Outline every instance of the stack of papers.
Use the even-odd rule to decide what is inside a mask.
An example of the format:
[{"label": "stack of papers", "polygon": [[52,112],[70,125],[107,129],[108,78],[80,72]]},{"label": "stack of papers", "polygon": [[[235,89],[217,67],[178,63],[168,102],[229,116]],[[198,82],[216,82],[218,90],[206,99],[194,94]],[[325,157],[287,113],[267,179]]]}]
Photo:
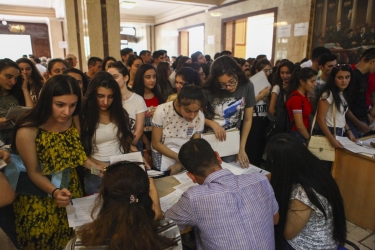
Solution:
[{"label": "stack of papers", "polygon": [[222,162],[221,167],[222,165],[222,168],[230,170],[233,174],[237,175],[246,174],[257,173],[261,173],[265,175],[270,174],[270,172],[255,166],[251,164],[250,163],[248,168],[242,168],[239,163],[240,162],[234,162],[228,163]]},{"label": "stack of papers", "polygon": [[369,155],[374,155],[375,153],[375,147],[374,149],[371,145],[370,147],[370,141],[368,140],[364,141],[365,143],[365,145],[362,141],[362,147],[361,145],[357,145],[357,143],[351,141],[349,138],[345,137],[336,136],[336,138],[344,147],[346,149],[354,153],[363,153]]},{"label": "stack of papers", "polygon": [[170,208],[176,203],[177,203],[183,193],[182,191],[176,189],[176,190],[169,194],[165,196],[160,198],[160,203],[161,209],[164,213],[165,212]]},{"label": "stack of papers", "polygon": [[90,196],[80,198],[72,199],[73,205],[70,205],[66,207],[67,217],[68,219],[69,227],[78,227],[91,222],[96,218],[99,211],[99,209],[98,208],[95,214],[93,214],[94,218],[91,217],[92,210],[94,206],[95,202],[96,197],[97,198],[98,194],[95,194]]},{"label": "stack of papers", "polygon": [[149,177],[155,177],[164,175],[164,172],[153,170],[147,170],[147,173]]}]

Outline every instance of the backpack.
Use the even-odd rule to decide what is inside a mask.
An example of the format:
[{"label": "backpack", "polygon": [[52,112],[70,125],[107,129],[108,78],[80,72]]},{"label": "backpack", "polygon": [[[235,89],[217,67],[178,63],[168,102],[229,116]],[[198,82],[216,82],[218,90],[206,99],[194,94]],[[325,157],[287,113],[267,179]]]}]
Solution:
[{"label": "backpack", "polygon": [[[292,128],[293,127],[295,123],[294,119],[290,122],[289,116],[288,113],[286,106],[286,101],[284,104],[284,99],[285,93],[284,91],[280,91],[280,93],[277,99],[276,105],[275,112],[273,117],[269,116],[270,122],[266,129],[267,136],[267,140],[271,139],[274,136],[281,133],[290,133]],[[292,97],[295,96],[299,96],[296,94],[290,95],[287,101]],[[304,108],[304,104],[302,101],[302,111]]]}]

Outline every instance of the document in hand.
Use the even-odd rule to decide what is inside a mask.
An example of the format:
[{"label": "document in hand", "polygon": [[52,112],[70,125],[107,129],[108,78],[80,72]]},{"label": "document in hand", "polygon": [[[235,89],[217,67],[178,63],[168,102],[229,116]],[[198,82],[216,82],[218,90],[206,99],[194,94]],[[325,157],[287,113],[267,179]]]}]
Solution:
[{"label": "document in hand", "polygon": [[237,155],[239,151],[240,141],[240,135],[239,130],[236,129],[232,130],[227,130],[226,133],[226,140],[221,142],[218,140],[213,132],[201,134],[201,138],[205,139],[210,144],[214,151],[217,151],[221,157],[232,155]]},{"label": "document in hand", "polygon": [[271,85],[268,80],[263,70],[262,70],[250,78],[250,80],[253,84],[254,86],[254,90],[255,96],[257,96],[261,90],[262,90],[267,87],[271,87]]},{"label": "document in hand", "polygon": [[13,128],[16,121],[25,113],[31,109],[31,107],[15,106],[9,109],[7,114],[5,118],[7,119],[11,119],[12,122],[6,127],[1,129],[8,129]]},{"label": "document in hand", "polygon": [[[113,156],[110,157],[110,164],[113,164],[122,161],[140,162],[144,162],[141,152],[132,152],[134,153],[130,153]],[[145,170],[145,167],[142,165],[139,166]]]},{"label": "document in hand", "polygon": [[91,222],[95,219],[99,210],[94,214],[94,218],[91,217],[92,210],[94,206],[95,202],[96,197],[97,198],[98,194],[96,194],[89,196],[80,198],[72,199],[72,201],[74,205],[70,205],[66,207],[67,216],[69,225],[69,227],[78,227]]}]

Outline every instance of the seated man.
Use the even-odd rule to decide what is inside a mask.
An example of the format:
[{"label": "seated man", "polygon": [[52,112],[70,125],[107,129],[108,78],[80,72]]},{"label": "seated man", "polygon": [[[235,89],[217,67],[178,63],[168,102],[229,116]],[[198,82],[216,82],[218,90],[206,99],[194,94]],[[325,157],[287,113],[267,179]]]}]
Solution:
[{"label": "seated man", "polygon": [[226,169],[220,168],[221,160],[219,156],[204,139],[192,139],[182,146],[179,152],[179,160],[188,172],[188,176],[196,183],[201,185],[191,187],[184,193],[179,201],[165,213],[165,216],[174,220],[181,230],[189,226],[193,226],[195,230],[197,249],[213,249],[218,250],[223,249],[264,249],[275,249],[274,234],[274,224],[278,224],[278,205],[271,186],[267,178],[262,174],[258,173],[236,176]]}]

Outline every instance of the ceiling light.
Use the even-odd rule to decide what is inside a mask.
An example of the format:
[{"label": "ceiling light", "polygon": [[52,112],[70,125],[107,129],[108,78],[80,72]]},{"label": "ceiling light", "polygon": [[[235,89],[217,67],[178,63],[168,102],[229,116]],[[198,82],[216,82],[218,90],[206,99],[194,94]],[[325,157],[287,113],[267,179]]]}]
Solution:
[{"label": "ceiling light", "polygon": [[222,14],[223,13],[217,12],[210,12],[210,15],[213,17],[220,17]]},{"label": "ceiling light", "polygon": [[7,25],[7,21],[6,21],[3,19],[2,23],[3,25]]},{"label": "ceiling light", "polygon": [[134,2],[133,2],[124,1],[120,3],[120,7],[122,8],[131,9],[134,7],[135,7],[136,3]]}]

